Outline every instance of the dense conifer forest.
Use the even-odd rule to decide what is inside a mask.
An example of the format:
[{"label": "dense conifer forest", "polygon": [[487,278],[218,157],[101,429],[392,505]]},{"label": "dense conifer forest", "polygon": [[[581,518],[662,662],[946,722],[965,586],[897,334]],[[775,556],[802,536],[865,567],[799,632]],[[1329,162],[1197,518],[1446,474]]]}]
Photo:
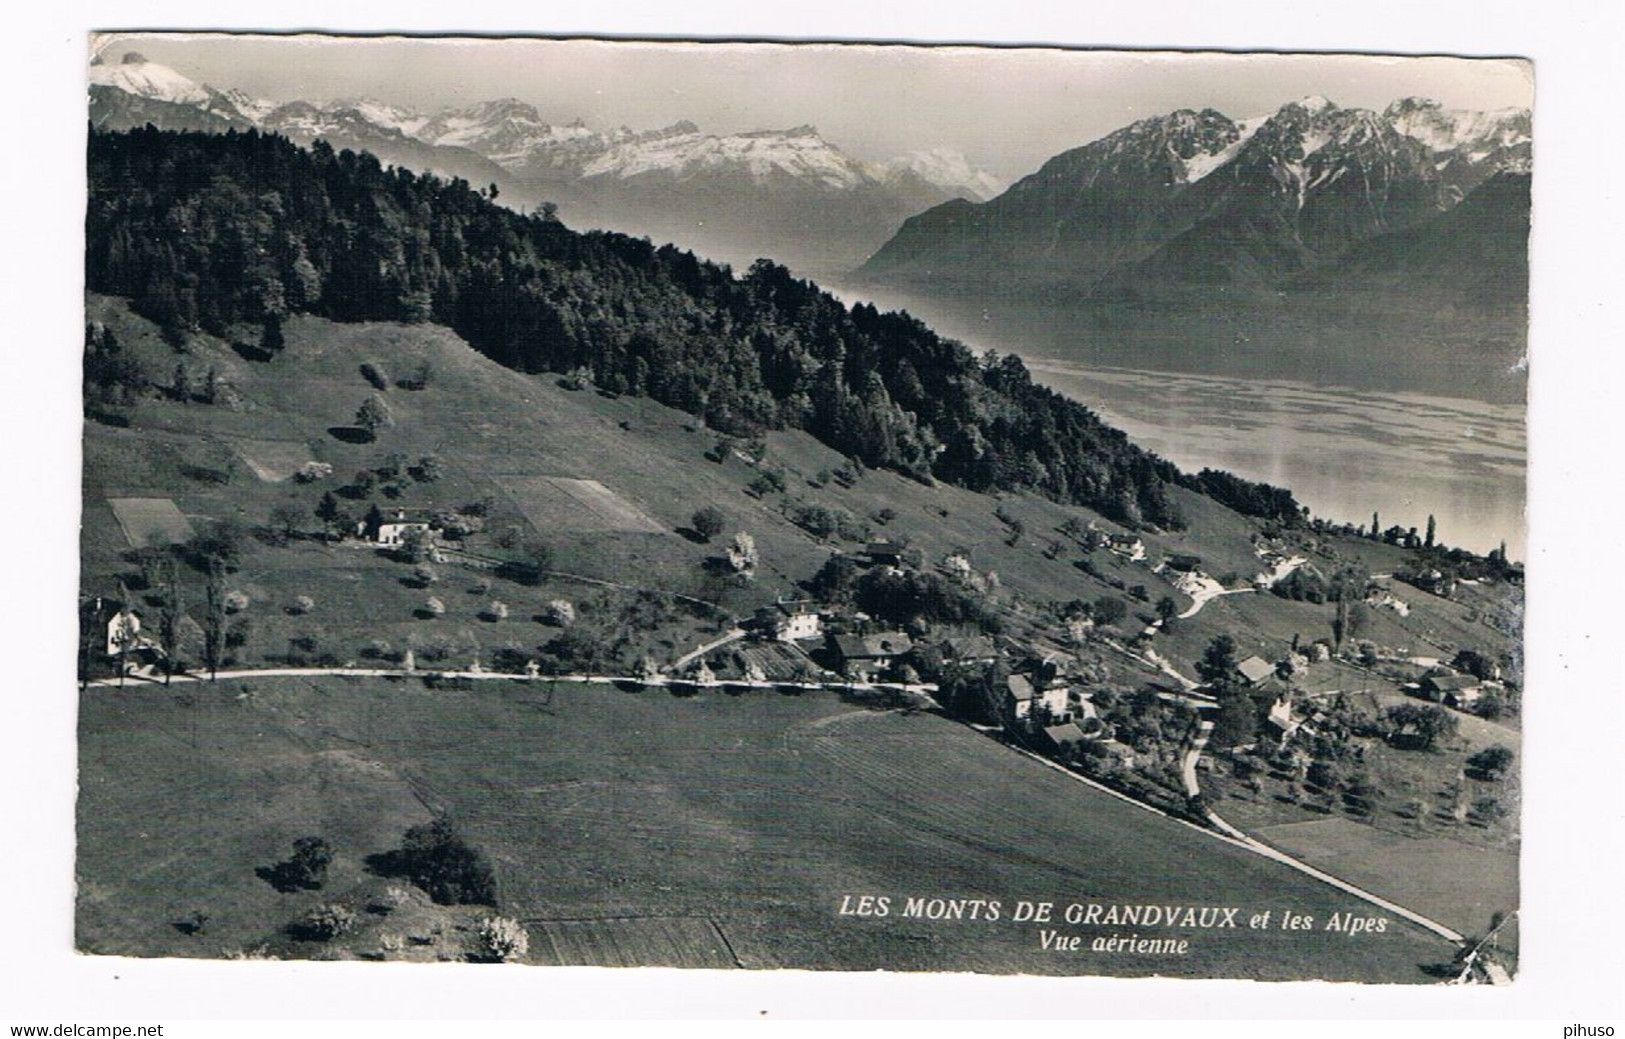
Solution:
[{"label": "dense conifer forest", "polygon": [[1135,445],[1085,407],[1035,383],[1017,356],[976,355],[908,315],[843,303],[771,261],[760,260],[741,276],[677,248],[613,233],[571,231],[548,210],[526,216],[496,204],[496,191],[382,166],[372,155],[333,150],[321,141],[307,151],[274,134],[164,132],[150,127],[126,133],[91,131],[86,284],[91,291],[130,298],[137,309],[177,335],[195,329],[277,350],[282,319],[299,311],[336,319],[443,323],[488,357],[520,371],[575,373],[604,392],[649,396],[735,436],[797,427],[863,464],[980,490],[1024,490],[1093,508],[1128,526],[1183,527],[1184,520],[1168,489],[1179,483],[1245,513],[1285,522],[1301,522],[1302,511],[1287,491],[1209,470],[1193,476]]}]

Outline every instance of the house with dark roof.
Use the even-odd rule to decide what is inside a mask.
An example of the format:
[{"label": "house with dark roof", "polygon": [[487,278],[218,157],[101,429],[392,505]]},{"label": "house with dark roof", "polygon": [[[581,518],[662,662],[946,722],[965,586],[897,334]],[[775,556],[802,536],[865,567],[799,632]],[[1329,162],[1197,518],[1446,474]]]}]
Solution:
[{"label": "house with dark roof", "polygon": [[1432,701],[1455,707],[1471,707],[1482,697],[1486,683],[1474,675],[1449,673],[1424,676],[1419,683],[1419,690],[1424,697]]},{"label": "house with dark roof", "polygon": [[1202,561],[1199,556],[1184,554],[1172,554],[1165,559],[1165,565],[1167,569],[1181,573],[1193,573],[1201,569]]},{"label": "house with dark roof", "polygon": [[900,564],[903,550],[903,546],[886,539],[880,539],[868,543],[865,547],[864,554],[870,565],[896,566]]},{"label": "house with dark roof", "polygon": [[909,636],[902,631],[887,631],[866,635],[845,634],[830,636],[829,646],[841,671],[849,676],[867,679],[885,670],[913,651],[913,643]]},{"label": "house with dark roof", "polygon": [[1075,724],[1070,722],[1046,726],[1042,730],[1045,737],[1055,748],[1065,750],[1082,744],[1086,739],[1085,733]]},{"label": "house with dark roof", "polygon": [[976,665],[994,663],[999,657],[999,651],[991,638],[984,635],[945,639],[937,646],[945,663],[961,665]]}]

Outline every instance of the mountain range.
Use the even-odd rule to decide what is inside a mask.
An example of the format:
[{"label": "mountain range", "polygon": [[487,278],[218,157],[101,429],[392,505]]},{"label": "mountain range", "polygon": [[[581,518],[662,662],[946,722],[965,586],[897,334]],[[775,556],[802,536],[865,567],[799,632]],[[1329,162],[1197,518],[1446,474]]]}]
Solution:
[{"label": "mountain range", "polygon": [[551,123],[531,104],[510,98],[426,113],[373,100],[271,102],[195,82],[132,51],[116,64],[93,64],[90,70],[91,119],[101,129],[129,129],[150,123],[162,129],[214,131],[257,129],[279,133],[302,145],[322,138],[335,148],[371,152],[384,163],[497,186],[509,206],[531,209],[551,201],[571,226],[609,228],[678,242],[710,257],[742,266],[764,254],[799,268],[844,271],[863,261],[906,217],[953,198],[984,200],[997,194],[1003,183],[946,147],[917,152],[883,163],[862,162],[823,138],[813,126],[714,135],[687,121],[652,130],[595,130],[579,120]]},{"label": "mountain range", "polygon": [[1417,97],[1397,101],[1381,112],[1338,106],[1320,96],[1287,103],[1271,115],[1238,121],[1212,109],[1179,111],[1142,120],[1084,146],[1060,154],[986,203],[957,199],[914,216],[858,272],[868,282],[916,287],[930,293],[1057,294],[1134,300],[1183,292],[1278,287],[1281,280],[1331,262],[1357,245],[1434,221],[1495,176],[1528,174],[1531,157],[1531,120],[1527,110],[1460,111]]}]

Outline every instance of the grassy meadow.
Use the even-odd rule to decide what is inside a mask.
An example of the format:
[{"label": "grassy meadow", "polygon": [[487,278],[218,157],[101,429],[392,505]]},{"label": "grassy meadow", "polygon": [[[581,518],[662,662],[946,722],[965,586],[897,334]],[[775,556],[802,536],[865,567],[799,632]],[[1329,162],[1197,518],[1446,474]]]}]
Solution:
[{"label": "grassy meadow", "polygon": [[[678,696],[497,681],[469,691],[431,690],[415,679],[268,679],[171,689],[89,689],[81,702],[80,945],[85,951],[140,955],[270,954],[327,958],[460,958],[482,908],[433,906],[418,892],[390,914],[367,912],[384,880],[369,872],[368,857],[397,848],[405,828],[444,813],[495,863],[502,914],[522,921],[530,937],[529,962],[767,967],[1430,981],[1423,967],[1449,959],[1447,943],[1393,919],[1381,934],[1347,935],[1322,929],[1332,912],[1382,913],[1298,873],[1096,791],[942,717],[877,710],[827,693]],[[1015,901],[1169,903],[1312,914],[1316,929],[1191,931],[1185,956],[1131,956],[1043,951],[1036,924],[1011,920]],[[1000,899],[1001,921],[842,917],[843,897],[867,895]],[[306,835],[324,836],[336,853],[323,890],[281,895],[255,874]],[[330,944],[290,939],[281,928],[317,901],[356,905],[363,924]],[[1088,939],[1134,929],[1057,926]],[[175,925],[197,913],[208,921],[193,934]]]}]

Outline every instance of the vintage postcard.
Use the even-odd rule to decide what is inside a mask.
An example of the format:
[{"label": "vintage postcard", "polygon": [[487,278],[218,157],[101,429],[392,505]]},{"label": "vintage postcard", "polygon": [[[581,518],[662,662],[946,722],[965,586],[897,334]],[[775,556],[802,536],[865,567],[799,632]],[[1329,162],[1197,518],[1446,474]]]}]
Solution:
[{"label": "vintage postcard", "polygon": [[1512,59],[507,38],[152,33],[91,37],[88,132],[76,942],[83,954],[138,956],[1506,984],[1517,974],[1532,66]]}]

